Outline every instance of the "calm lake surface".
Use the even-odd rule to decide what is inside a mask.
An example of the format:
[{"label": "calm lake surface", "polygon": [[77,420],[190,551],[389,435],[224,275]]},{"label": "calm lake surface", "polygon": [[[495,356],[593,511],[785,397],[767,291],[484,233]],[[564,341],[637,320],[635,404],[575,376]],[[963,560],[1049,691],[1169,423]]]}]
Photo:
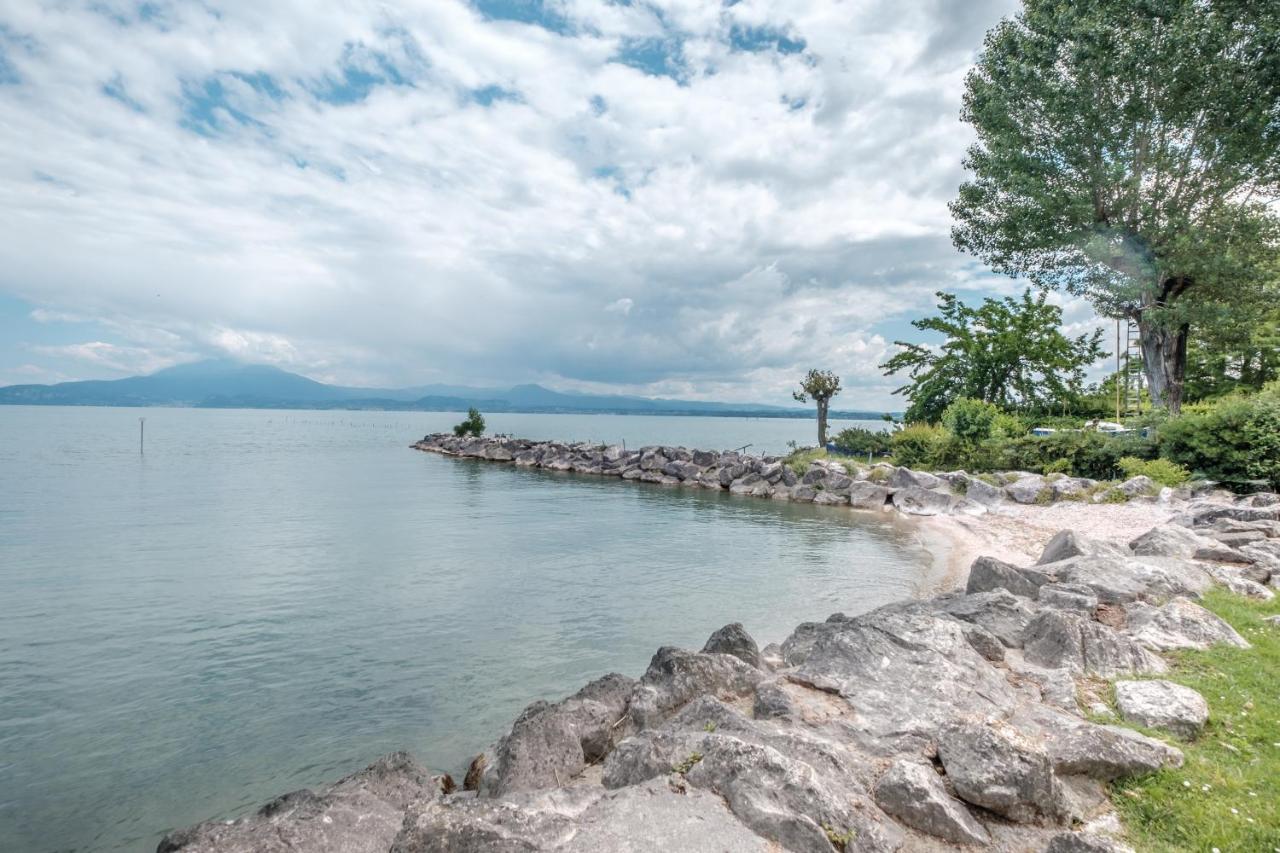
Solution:
[{"label": "calm lake surface", "polygon": [[[639,675],[659,644],[700,648],[709,632],[740,620],[760,643],[782,640],[798,621],[855,612],[933,589],[938,573],[917,531],[892,517],[444,458],[409,450],[408,443],[459,421],[458,414],[0,407],[0,848],[6,851],[153,850],[163,830],[208,818],[233,816],[279,793],[334,780],[391,750],[408,749],[429,766],[456,772],[535,698],[557,699],[606,671]],[[783,452],[788,439],[812,444],[812,420],[496,414],[488,417],[490,430],[531,437],[675,444]],[[146,453],[138,454],[139,416],[146,416]]]}]

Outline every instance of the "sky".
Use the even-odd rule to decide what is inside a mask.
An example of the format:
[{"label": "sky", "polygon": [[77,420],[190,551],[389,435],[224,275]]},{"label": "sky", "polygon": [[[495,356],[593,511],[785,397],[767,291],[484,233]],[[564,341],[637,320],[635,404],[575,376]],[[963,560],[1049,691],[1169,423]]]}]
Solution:
[{"label": "sky", "polygon": [[[841,374],[845,408],[902,408],[879,368],[899,339],[922,340],[909,321],[930,313],[939,289],[972,301],[1021,289],[950,246],[947,206],[965,175],[960,161],[973,135],[958,119],[964,78],[988,28],[1016,10],[1016,0],[654,0],[421,0],[417,2],[0,0],[0,384],[122,377],[212,356],[268,363],[324,381],[386,387],[442,382],[494,386],[534,381],[558,389],[782,404],[810,366]],[[1055,295],[1076,334],[1098,323],[1087,303]]]}]

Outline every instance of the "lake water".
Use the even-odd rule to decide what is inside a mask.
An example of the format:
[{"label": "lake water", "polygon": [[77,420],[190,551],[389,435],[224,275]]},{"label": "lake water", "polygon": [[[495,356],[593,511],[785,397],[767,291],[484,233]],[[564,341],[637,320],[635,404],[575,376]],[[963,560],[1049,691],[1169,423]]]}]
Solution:
[{"label": "lake water", "polygon": [[[433,768],[457,771],[535,698],[559,698],[608,670],[639,676],[659,644],[699,647],[710,631],[740,620],[760,643],[782,640],[795,624],[931,591],[938,573],[916,529],[885,516],[445,458],[408,449],[409,442],[460,420],[457,414],[0,407],[0,850],[153,850],[162,831],[203,819],[236,815],[276,794],[335,779],[394,749],[407,749]],[[812,443],[813,421],[795,420],[496,414],[489,417],[490,430],[535,437],[783,451],[788,440]],[[145,456],[138,451],[138,416],[146,416]]]}]

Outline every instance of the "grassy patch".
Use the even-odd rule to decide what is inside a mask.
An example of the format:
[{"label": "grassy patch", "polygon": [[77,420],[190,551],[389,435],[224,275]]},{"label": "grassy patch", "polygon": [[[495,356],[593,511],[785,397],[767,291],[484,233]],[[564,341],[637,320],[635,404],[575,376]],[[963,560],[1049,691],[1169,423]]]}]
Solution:
[{"label": "grassy patch", "polygon": [[1168,739],[1185,752],[1184,767],[1114,784],[1112,797],[1136,849],[1143,851],[1259,851],[1269,853],[1280,849],[1280,629],[1261,621],[1264,616],[1280,614],[1280,599],[1256,603],[1215,589],[1202,603],[1231,624],[1254,646],[1249,650],[1219,647],[1202,652],[1185,652],[1170,656],[1171,672],[1162,677],[1200,691],[1210,705],[1210,720],[1201,736],[1191,744]]},{"label": "grassy patch", "polygon": [[826,450],[821,448],[802,448],[792,452],[782,460],[785,465],[790,468],[799,476],[803,476],[808,470],[812,462],[818,459],[825,459],[828,455]]}]

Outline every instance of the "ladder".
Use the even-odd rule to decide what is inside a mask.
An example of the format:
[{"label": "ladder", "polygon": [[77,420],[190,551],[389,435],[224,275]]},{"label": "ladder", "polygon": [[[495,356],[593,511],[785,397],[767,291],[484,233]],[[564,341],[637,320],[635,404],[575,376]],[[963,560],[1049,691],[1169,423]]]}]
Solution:
[{"label": "ladder", "polygon": [[1120,377],[1122,393],[1122,417],[1133,417],[1141,414],[1142,402],[1142,393],[1145,382],[1145,375],[1139,331],[1136,323],[1130,319],[1126,325]]}]

